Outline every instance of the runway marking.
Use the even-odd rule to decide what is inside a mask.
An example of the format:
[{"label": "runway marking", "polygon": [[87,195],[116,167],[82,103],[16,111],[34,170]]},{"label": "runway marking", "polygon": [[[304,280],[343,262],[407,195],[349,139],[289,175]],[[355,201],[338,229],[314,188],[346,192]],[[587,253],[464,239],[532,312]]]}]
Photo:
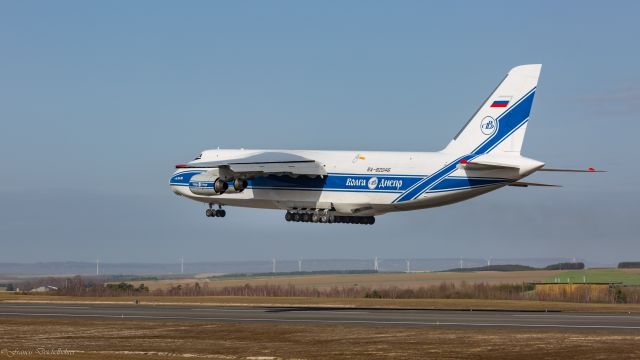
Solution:
[{"label": "runway marking", "polygon": [[65,309],[89,309],[92,307],[84,306],[60,306],[48,305],[50,306],[44,305],[0,305],[0,308],[44,308]]},{"label": "runway marking", "polygon": [[272,319],[250,318],[207,317],[164,316],[123,315],[77,314],[47,313],[42,313],[38,314],[30,313],[7,313],[1,312],[0,315],[42,316],[71,317],[117,318],[124,319],[150,319],[173,320],[208,320],[219,321],[242,322],[269,322],[292,323],[311,323],[342,324],[367,324],[392,325],[452,326],[501,327],[527,327],[540,328],[544,327],[555,328],[573,328],[606,329],[640,329],[640,326],[595,325],[571,325],[549,324],[528,324],[506,323],[480,323],[446,322],[390,321],[362,320],[328,320],[306,319]]},{"label": "runway marking", "polygon": [[[291,313],[307,313],[326,314],[369,314],[372,312],[360,311],[350,311],[330,310],[285,310],[280,312]],[[270,311],[273,312],[275,311]]]},{"label": "runway marking", "polygon": [[211,311],[232,312],[263,312],[266,310],[262,309],[227,309],[207,308],[192,308],[188,310],[199,311]]},{"label": "runway marking", "polygon": [[222,309],[200,308],[193,308],[189,310],[200,311],[209,311],[232,312],[248,312],[271,313],[283,312],[286,313],[310,313],[333,314],[368,314],[371,312],[361,311],[352,311],[330,310],[308,310],[286,309],[276,309],[278,308],[268,309]]},{"label": "runway marking", "polygon": [[559,318],[557,317],[572,318],[614,318],[627,319],[640,320],[640,316],[620,315],[559,315],[561,314],[556,315],[552,315],[542,314],[538,315],[528,314],[513,314],[510,316],[519,317],[554,317]]}]

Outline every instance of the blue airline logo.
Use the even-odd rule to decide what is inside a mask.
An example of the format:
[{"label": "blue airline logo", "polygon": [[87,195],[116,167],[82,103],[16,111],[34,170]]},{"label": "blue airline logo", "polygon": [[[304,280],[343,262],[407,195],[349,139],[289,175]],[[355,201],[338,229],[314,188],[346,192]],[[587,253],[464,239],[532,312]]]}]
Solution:
[{"label": "blue airline logo", "polygon": [[480,127],[483,134],[487,135],[491,135],[495,132],[496,128],[496,121],[492,117],[488,116],[481,121]]}]

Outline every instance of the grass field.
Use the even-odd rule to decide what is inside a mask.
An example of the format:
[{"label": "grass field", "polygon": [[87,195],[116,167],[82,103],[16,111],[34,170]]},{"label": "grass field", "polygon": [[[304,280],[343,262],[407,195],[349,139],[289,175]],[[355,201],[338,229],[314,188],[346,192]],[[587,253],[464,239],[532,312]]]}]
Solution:
[{"label": "grass field", "polygon": [[563,271],[549,277],[544,281],[551,282],[555,282],[556,277],[561,282],[581,283],[586,280],[586,282],[598,282],[602,283],[619,282],[623,283],[625,285],[640,285],[640,269],[587,269],[585,270],[575,270]]},{"label": "grass field", "polygon": [[217,288],[249,285],[293,285],[297,287],[314,287],[320,289],[324,289],[336,286],[352,286],[383,287],[394,286],[412,288],[430,285],[437,285],[443,282],[460,283],[465,282],[469,283],[480,282],[491,284],[534,282],[540,282],[557,275],[561,271],[530,271],[504,272],[489,271],[485,272],[439,272],[417,273],[393,273],[359,274],[276,276],[237,278],[209,278],[205,279],[199,278],[179,280],[156,280],[131,282],[135,287],[142,283],[151,290],[160,289],[167,289],[173,286],[199,283],[201,285],[207,284],[209,288]]},{"label": "grass field", "polygon": [[[277,324],[243,324],[188,322],[35,318],[20,318],[0,317],[0,357],[39,359],[102,359],[106,360],[129,359],[199,358],[226,359],[466,359],[569,359],[640,358],[640,349],[637,345],[640,337],[637,332],[611,332],[596,330],[557,330],[497,329],[487,328],[470,330],[445,328],[410,328],[387,326]],[[37,354],[56,350],[67,351],[67,355]]]}]

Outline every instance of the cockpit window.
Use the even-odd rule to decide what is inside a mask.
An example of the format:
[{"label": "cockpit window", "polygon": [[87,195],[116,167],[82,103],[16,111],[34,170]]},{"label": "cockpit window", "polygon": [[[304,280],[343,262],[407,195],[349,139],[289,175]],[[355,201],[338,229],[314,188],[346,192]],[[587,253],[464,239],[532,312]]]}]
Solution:
[{"label": "cockpit window", "polygon": [[202,153],[198,155],[194,160],[200,160],[202,157]]}]

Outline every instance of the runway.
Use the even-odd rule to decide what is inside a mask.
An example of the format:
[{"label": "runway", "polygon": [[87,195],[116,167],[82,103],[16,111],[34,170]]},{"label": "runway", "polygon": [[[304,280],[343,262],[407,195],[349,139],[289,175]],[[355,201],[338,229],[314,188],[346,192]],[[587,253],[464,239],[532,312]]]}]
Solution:
[{"label": "runway", "polygon": [[382,309],[328,308],[296,308],[280,307],[276,308],[254,307],[215,307],[120,304],[69,304],[47,303],[0,303],[0,317],[29,317],[38,316],[64,318],[74,318],[191,321],[228,322],[240,323],[245,322],[280,323],[381,325],[411,327],[431,327],[436,326],[469,328],[480,327],[558,328],[628,330],[640,330],[640,315],[617,313],[575,313],[553,312],[475,311],[408,310]]}]

